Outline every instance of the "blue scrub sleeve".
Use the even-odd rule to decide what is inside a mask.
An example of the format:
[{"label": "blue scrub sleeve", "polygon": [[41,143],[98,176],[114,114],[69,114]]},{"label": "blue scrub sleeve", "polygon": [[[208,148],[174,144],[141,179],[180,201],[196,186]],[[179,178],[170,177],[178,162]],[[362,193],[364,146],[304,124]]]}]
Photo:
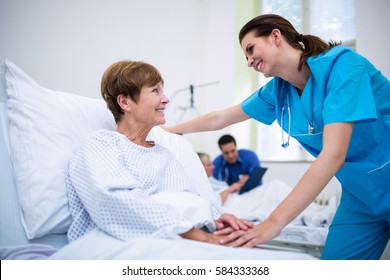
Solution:
[{"label": "blue scrub sleeve", "polygon": [[363,60],[351,52],[339,56],[335,62],[329,76],[327,87],[327,95],[324,102],[323,119],[325,124],[339,122],[364,122],[376,120],[377,116],[376,107],[369,75]]},{"label": "blue scrub sleeve", "polygon": [[273,79],[264,86],[255,92],[242,102],[241,106],[244,112],[252,118],[258,121],[268,125],[272,124],[276,118],[276,113],[273,95],[274,79]]}]

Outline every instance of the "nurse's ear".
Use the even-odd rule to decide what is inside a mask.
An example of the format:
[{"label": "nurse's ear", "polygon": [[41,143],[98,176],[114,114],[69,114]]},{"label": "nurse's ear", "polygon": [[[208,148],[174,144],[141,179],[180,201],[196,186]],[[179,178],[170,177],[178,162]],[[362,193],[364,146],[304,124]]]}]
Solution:
[{"label": "nurse's ear", "polygon": [[129,112],[131,111],[130,100],[129,100],[130,98],[122,94],[120,94],[117,96],[117,100],[118,104],[124,112]]},{"label": "nurse's ear", "polygon": [[279,47],[281,42],[281,37],[282,37],[281,33],[279,29],[273,29],[270,36],[272,41],[275,45],[275,46]]}]

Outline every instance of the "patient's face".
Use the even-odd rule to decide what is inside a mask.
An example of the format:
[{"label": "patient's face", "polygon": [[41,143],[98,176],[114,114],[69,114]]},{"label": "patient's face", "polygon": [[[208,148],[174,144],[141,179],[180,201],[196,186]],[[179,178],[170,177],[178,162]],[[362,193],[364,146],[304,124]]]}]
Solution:
[{"label": "patient's face", "polygon": [[238,156],[238,152],[234,143],[235,142],[230,142],[232,143],[228,143],[221,146],[221,151],[224,158],[229,164],[235,164],[237,160]]},{"label": "patient's face", "polygon": [[163,86],[162,81],[154,86],[150,87],[144,86],[141,90],[140,96],[138,102],[133,104],[132,115],[136,122],[144,124],[148,126],[153,126],[160,125],[165,123],[165,115],[164,111],[169,101],[165,95],[163,91]]}]

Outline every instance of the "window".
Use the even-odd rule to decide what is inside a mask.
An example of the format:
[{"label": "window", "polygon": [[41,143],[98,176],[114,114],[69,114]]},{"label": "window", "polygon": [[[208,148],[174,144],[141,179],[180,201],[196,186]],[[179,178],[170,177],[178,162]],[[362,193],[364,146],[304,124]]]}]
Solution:
[{"label": "window", "polygon": [[[260,0],[261,13],[273,13],[278,14],[288,19],[294,26],[297,30],[303,34],[311,34],[320,37],[326,41],[332,40],[336,41],[340,41],[345,45],[355,48],[355,5],[354,0],[330,0],[326,1],[318,0]],[[276,122],[269,127],[260,123],[257,124],[257,137],[258,141],[257,152],[262,160],[269,161],[298,161],[313,160],[312,156],[305,151],[295,139],[290,139],[290,146],[286,149],[282,149],[280,146],[282,142],[282,130]],[[261,86],[267,83],[269,79],[260,74],[259,77],[259,85]],[[287,135],[283,136],[286,140]]]},{"label": "window", "polygon": [[325,1],[321,0],[262,0],[260,5],[261,9],[261,13],[276,13],[288,19],[294,26],[297,30],[304,34],[312,34],[318,36],[327,41],[332,39],[338,41],[342,41],[346,44],[354,44],[355,36],[355,5],[354,0],[329,0]]}]

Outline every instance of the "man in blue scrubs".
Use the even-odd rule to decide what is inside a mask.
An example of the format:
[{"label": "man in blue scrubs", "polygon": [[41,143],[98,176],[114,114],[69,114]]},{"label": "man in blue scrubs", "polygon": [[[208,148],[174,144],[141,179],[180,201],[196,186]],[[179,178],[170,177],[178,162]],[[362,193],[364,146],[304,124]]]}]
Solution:
[{"label": "man in blue scrubs", "polygon": [[[237,150],[237,146],[235,138],[228,134],[223,136],[218,140],[218,144],[222,154],[215,158],[213,162],[215,168],[213,172],[213,177],[220,181],[225,181],[228,185],[232,185],[232,184],[241,180],[246,180],[255,168],[260,166],[260,162],[256,154],[252,151],[245,149],[241,149]],[[261,180],[260,178],[258,185],[262,184]]]}]

